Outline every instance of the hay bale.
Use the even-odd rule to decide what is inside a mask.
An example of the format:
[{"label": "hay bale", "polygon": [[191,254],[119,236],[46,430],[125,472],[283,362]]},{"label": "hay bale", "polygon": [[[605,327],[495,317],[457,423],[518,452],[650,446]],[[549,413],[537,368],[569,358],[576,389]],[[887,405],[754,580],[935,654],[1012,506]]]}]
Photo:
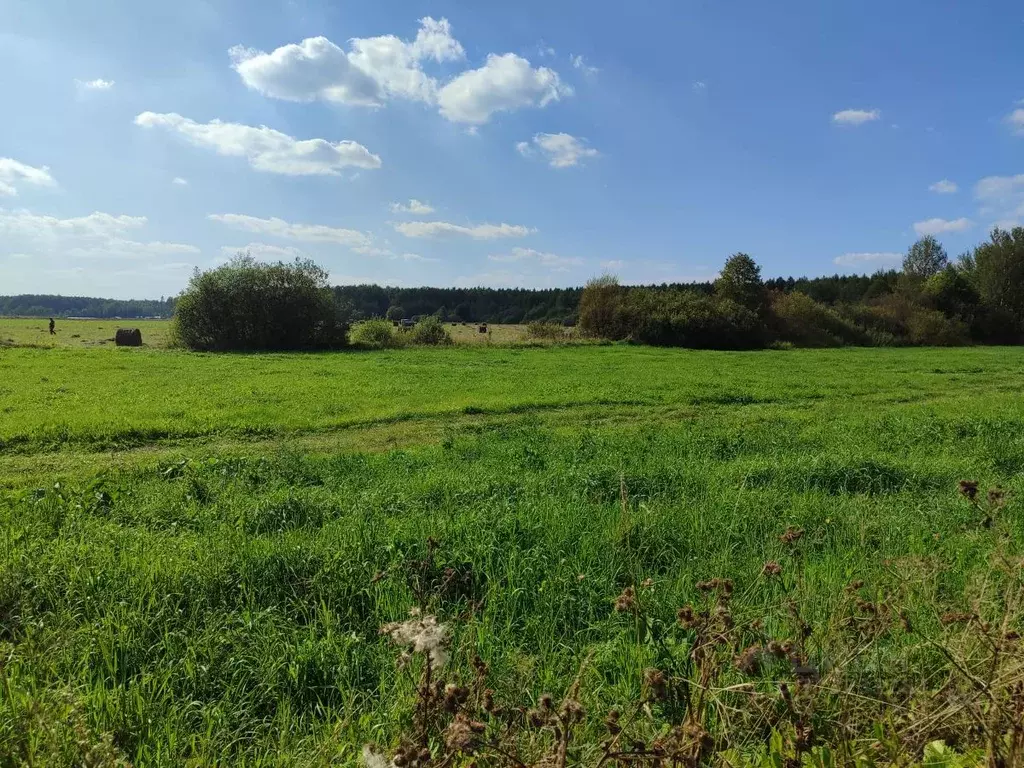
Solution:
[{"label": "hay bale", "polygon": [[137,347],[142,345],[142,337],[141,330],[137,328],[129,329],[119,328],[116,332],[115,339],[114,339],[116,346],[122,346]]},{"label": "hay bale", "polygon": [[488,332],[488,328],[486,324],[480,324],[478,328],[478,332],[482,334]]}]

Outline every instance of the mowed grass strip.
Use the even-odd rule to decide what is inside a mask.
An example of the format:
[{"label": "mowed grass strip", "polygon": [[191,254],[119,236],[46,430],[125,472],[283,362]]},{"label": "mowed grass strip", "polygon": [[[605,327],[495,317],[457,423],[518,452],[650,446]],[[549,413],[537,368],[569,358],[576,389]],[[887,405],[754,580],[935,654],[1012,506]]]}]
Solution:
[{"label": "mowed grass strip", "polygon": [[501,349],[465,348],[294,355],[206,355],[141,349],[99,350],[0,349],[0,452],[49,450],[69,446],[91,446],[101,449],[150,444],[161,440],[222,435],[266,437],[412,419],[595,406],[635,406],[720,408],[765,405],[841,405],[856,399],[866,403],[968,397],[981,409],[989,396],[1021,394],[1024,354],[1020,349],[980,348],[958,350],[896,349],[797,350],[782,352],[727,353],[614,346],[608,347]]}]

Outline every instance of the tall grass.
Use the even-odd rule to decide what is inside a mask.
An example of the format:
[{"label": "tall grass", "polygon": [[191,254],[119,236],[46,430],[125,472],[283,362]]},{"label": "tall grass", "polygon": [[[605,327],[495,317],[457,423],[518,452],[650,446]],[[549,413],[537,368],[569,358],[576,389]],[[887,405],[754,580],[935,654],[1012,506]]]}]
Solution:
[{"label": "tall grass", "polygon": [[[3,354],[0,468],[19,466],[0,486],[0,759],[3,765],[357,764],[367,743],[385,763],[427,727],[431,763],[444,764],[448,740],[471,746],[490,739],[525,764],[565,757],[566,765],[599,763],[618,733],[605,765],[640,743],[648,753],[678,725],[684,757],[725,764],[823,760],[921,761],[936,738],[967,760],[1012,759],[1017,647],[1022,519],[1019,513],[1024,432],[1016,350],[831,350],[729,355],[618,347],[523,350],[404,350],[379,355],[219,357],[170,353],[116,354],[7,349]],[[455,688],[425,702],[421,691],[427,643],[404,645],[430,616],[447,660],[430,679]],[[517,719],[507,739],[496,708]]]}]

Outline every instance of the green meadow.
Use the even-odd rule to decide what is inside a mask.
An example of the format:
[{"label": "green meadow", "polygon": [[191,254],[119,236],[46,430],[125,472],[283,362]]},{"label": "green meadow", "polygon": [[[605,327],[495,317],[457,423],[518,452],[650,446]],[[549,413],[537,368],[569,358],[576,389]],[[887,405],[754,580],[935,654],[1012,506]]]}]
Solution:
[{"label": "green meadow", "polygon": [[[797,603],[806,631],[806,657],[822,671],[841,667],[849,692],[897,710],[916,692],[938,690],[949,677],[942,614],[974,610],[982,599],[1010,610],[1005,594],[990,595],[994,557],[1016,558],[1024,531],[1015,497],[1024,486],[1024,352],[1018,348],[797,350],[727,353],[625,346],[449,348],[322,354],[204,355],[159,348],[115,349],[112,344],[37,346],[29,328],[2,326],[0,336],[18,341],[0,349],[0,765],[183,765],[356,765],[364,743],[394,746],[409,726],[417,680],[396,666],[398,651],[378,630],[420,605],[450,631],[451,675],[468,674],[474,653],[488,663],[489,684],[501,700],[535,702],[545,691],[561,698],[578,680],[580,701],[595,714],[644,699],[644,675],[663,651],[643,639],[654,631],[612,608],[623,589],[642,586],[645,614],[672,622],[677,608],[702,600],[698,582],[721,576],[736,585],[731,610],[739,625],[782,639]],[[913,630],[880,633],[841,663],[835,643],[853,582],[863,600],[892,606]],[[1008,492],[994,522],[956,491],[965,478]],[[737,716],[728,748],[756,751],[771,730]],[[984,740],[937,724],[928,734],[968,751]],[[671,714],[658,709],[637,728],[657,729]],[[762,680],[764,695],[778,697],[778,684]],[[765,577],[767,562],[779,563],[782,575]],[[832,733],[823,714],[817,732]]]}]

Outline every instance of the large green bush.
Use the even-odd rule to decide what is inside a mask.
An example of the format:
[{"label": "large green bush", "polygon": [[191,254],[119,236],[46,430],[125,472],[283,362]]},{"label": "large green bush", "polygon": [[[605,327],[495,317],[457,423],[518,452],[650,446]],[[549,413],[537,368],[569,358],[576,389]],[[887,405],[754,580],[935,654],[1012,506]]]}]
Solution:
[{"label": "large green bush", "polygon": [[774,330],[779,338],[800,346],[815,347],[829,347],[850,344],[863,344],[868,342],[867,334],[854,323],[841,315],[834,309],[814,300],[805,294],[799,292],[774,294],[771,299],[770,307]]},{"label": "large green bush", "polygon": [[453,343],[452,339],[439,318],[435,316],[428,316],[417,322],[409,335],[411,343],[418,345],[434,346],[449,345]]},{"label": "large green bush", "polygon": [[370,319],[354,324],[350,334],[350,341],[352,345],[363,349],[381,349],[398,348],[406,345],[407,335],[400,330],[395,328],[392,321],[381,319]]},{"label": "large green bush", "polygon": [[189,349],[207,351],[257,351],[326,349],[344,346],[347,328],[347,314],[336,302],[328,284],[328,274],[309,260],[297,260],[292,263],[261,264],[247,255],[239,255],[227,264],[205,272],[196,272],[177,302],[171,335],[176,343]]}]

